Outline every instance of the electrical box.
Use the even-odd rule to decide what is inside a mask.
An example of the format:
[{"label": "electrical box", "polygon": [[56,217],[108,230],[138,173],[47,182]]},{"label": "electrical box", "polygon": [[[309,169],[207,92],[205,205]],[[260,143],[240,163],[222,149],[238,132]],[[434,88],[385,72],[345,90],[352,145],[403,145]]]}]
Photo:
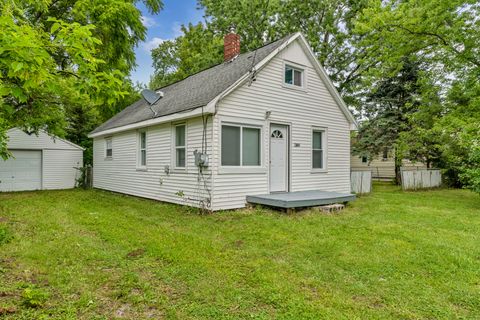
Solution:
[{"label": "electrical box", "polygon": [[209,158],[208,154],[200,152],[199,153],[196,149],[194,152],[195,161],[195,165],[199,167],[208,167],[209,163]]}]

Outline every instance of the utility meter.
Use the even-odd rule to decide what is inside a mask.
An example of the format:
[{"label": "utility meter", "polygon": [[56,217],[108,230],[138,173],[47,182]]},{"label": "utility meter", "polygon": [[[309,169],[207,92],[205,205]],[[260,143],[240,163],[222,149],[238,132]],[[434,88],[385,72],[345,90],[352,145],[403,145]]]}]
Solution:
[{"label": "utility meter", "polygon": [[199,153],[196,149],[194,152],[195,164],[196,166],[201,167],[208,167],[209,163],[209,158],[208,154],[200,152]]}]

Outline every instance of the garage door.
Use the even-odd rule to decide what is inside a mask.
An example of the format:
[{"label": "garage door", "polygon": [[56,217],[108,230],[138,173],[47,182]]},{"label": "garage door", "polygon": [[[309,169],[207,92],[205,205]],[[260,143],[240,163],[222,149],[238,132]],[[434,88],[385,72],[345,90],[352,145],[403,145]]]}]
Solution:
[{"label": "garage door", "polygon": [[42,160],[41,151],[26,151],[14,150],[16,151],[11,151],[14,156],[5,161],[0,158],[0,191],[13,191],[34,190],[41,189],[41,162]]}]

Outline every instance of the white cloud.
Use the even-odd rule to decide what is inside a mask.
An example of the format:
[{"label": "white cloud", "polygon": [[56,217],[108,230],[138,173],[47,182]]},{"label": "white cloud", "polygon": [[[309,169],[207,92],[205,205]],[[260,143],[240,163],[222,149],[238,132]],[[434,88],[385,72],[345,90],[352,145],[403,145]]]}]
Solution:
[{"label": "white cloud", "polygon": [[151,27],[156,26],[157,24],[157,23],[154,18],[153,18],[146,16],[141,16],[141,21],[144,26],[148,28]]},{"label": "white cloud", "polygon": [[181,29],[181,23],[177,21],[175,21],[174,23],[173,21],[172,28],[173,38],[176,38],[183,35],[183,31]]},{"label": "white cloud", "polygon": [[156,37],[155,37],[150,40],[144,43],[143,44],[143,48],[148,52],[149,52],[153,49],[158,47],[159,45],[165,41],[166,40]]}]

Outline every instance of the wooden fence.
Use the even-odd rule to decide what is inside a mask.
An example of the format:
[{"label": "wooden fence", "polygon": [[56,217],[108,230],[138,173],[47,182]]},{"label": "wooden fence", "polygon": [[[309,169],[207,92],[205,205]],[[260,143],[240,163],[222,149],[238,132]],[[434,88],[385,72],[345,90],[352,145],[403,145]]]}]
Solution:
[{"label": "wooden fence", "polygon": [[440,187],[442,181],[441,177],[441,173],[439,169],[421,169],[417,170],[401,170],[402,190],[414,190],[426,188],[431,188]]},{"label": "wooden fence", "polygon": [[361,171],[351,171],[351,191],[357,194],[362,194],[369,193],[371,192],[372,184],[372,171],[370,170],[365,170]]}]

